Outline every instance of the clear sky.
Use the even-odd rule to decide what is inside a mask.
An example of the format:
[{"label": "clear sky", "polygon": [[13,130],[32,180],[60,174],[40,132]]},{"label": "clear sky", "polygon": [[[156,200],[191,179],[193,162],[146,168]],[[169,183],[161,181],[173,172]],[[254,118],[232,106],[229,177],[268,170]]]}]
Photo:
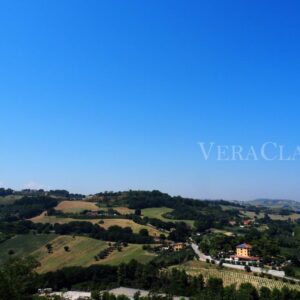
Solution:
[{"label": "clear sky", "polygon": [[300,5],[299,1],[263,0],[237,1],[131,1],[22,0],[0,2],[0,185],[17,189],[26,187],[39,188],[64,188],[74,192],[91,193],[107,190],[158,189],[171,194],[201,198],[250,199],[261,197],[299,199],[300,157],[294,161],[218,161],[214,156],[206,161],[197,142],[214,142],[219,145],[240,145],[259,148],[262,143],[272,141],[292,149],[300,145]]}]

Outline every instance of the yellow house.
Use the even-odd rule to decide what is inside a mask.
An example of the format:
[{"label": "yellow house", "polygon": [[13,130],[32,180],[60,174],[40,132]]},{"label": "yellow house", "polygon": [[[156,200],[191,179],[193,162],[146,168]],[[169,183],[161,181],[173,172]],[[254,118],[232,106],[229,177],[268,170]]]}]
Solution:
[{"label": "yellow house", "polygon": [[246,258],[251,257],[251,254],[252,246],[248,244],[244,243],[239,245],[236,247],[236,256],[240,257],[244,257]]},{"label": "yellow house", "polygon": [[177,243],[173,245],[173,250],[175,251],[179,251],[184,249],[185,248],[185,244],[183,243]]}]

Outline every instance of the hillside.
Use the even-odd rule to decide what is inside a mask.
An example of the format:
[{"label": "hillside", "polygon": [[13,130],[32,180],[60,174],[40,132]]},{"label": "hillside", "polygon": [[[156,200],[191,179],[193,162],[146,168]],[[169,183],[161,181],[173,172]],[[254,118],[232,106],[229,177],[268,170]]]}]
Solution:
[{"label": "hillside", "polygon": [[250,205],[268,207],[268,208],[279,209],[287,209],[291,210],[300,211],[300,202],[293,200],[273,199],[257,199],[255,200],[247,201],[246,203]]}]

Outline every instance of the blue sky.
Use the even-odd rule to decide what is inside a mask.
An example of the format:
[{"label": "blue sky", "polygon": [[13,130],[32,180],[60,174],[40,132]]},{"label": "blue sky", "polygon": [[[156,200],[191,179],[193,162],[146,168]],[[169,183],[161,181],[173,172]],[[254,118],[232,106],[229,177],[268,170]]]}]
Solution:
[{"label": "blue sky", "polygon": [[264,142],[273,141],[294,150],[300,143],[299,135],[300,85],[300,35],[299,1],[94,1],[35,1],[0,1],[0,132],[1,136],[0,159],[0,184],[18,189],[26,187],[65,188],[74,192],[91,193],[107,190],[159,189],[170,194],[201,198],[248,199],[262,197],[300,199],[299,181],[300,169],[300,157],[295,161],[217,161],[214,156],[205,162],[197,142],[260,147]]}]

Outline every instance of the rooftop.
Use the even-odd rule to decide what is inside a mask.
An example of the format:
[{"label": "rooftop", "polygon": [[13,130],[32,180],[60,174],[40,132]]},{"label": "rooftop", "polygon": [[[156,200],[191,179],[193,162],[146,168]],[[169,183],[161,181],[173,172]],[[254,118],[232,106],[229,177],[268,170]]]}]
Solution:
[{"label": "rooftop", "polygon": [[245,243],[238,245],[237,248],[247,249],[251,249],[253,247],[249,244]]}]

